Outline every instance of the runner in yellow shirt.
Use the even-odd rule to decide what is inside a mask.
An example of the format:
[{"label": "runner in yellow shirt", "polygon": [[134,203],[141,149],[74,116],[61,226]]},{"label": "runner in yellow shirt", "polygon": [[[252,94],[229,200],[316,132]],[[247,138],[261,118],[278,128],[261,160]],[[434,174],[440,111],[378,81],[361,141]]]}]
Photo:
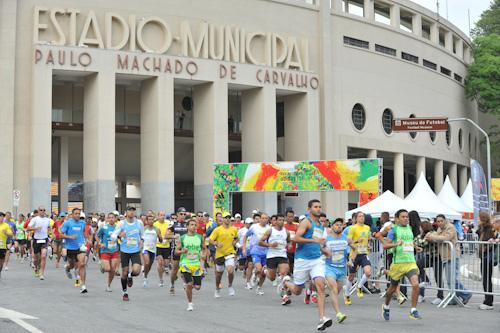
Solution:
[{"label": "runner in yellow shirt", "polygon": [[[170,239],[174,238],[170,229],[169,230],[170,223],[165,218],[166,214],[164,211],[158,212],[158,221],[153,224],[154,227],[159,230],[163,241],[156,243],[156,247],[157,269],[159,277],[159,287],[164,287],[163,275],[165,268],[168,268],[170,262],[171,254],[171,250]],[[168,274],[168,269],[165,273]]]},{"label": "runner in yellow shirt", "polygon": [[0,282],[1,280],[1,272],[3,268],[3,264],[5,259],[7,244],[7,240],[8,238],[12,238],[14,236],[12,231],[8,224],[4,222],[5,214],[2,212],[0,212]]}]

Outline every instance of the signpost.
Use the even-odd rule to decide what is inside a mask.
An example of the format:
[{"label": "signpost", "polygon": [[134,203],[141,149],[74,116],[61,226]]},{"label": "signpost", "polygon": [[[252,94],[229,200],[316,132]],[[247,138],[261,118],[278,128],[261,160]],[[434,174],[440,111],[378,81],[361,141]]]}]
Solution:
[{"label": "signpost", "polygon": [[407,132],[430,131],[446,131],[448,122],[447,118],[400,118],[396,119],[393,119],[393,132]]},{"label": "signpost", "polygon": [[17,218],[17,207],[19,206],[20,198],[20,191],[18,190],[14,190],[13,193],[13,205],[15,208],[15,218]]}]

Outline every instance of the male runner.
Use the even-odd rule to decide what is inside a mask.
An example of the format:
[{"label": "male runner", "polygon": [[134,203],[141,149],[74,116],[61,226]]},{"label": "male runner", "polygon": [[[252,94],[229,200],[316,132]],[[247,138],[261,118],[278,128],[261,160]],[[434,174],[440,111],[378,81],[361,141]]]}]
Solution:
[{"label": "male runner", "polygon": [[[7,238],[7,248],[5,260],[5,270],[8,271],[8,265],[10,257],[11,249],[15,242],[15,236],[11,237]],[[4,223],[7,223],[11,229],[12,233],[15,235],[17,234],[17,227],[15,222],[10,212],[6,212],[5,215]]]},{"label": "male runner", "polygon": [[371,248],[368,243],[370,237],[370,227],[364,224],[365,214],[362,212],[356,212],[355,219],[356,224],[352,225],[348,233],[348,237],[352,239],[356,245],[357,249],[357,254],[356,259],[353,264],[349,269],[348,279],[346,283],[345,297],[345,303],[351,305],[350,292],[352,285],[358,266],[362,266],[364,274],[358,282],[356,289],[359,298],[364,298],[363,289],[363,285],[368,280],[372,273],[372,269],[368,254]]},{"label": "male runner", "polygon": [[293,276],[294,264],[294,257],[296,249],[296,243],[294,242],[293,241],[296,233],[298,229],[298,224],[294,222],[294,211],[290,210],[289,210],[285,212],[286,222],[283,227],[288,230],[290,235],[290,238],[292,242],[287,246],[287,254],[290,272],[290,275]]},{"label": "male runner", "polygon": [[186,287],[185,289],[188,300],[188,304],[187,311],[193,311],[194,309],[192,299],[192,292],[193,288],[200,291],[202,279],[202,273],[201,258],[206,252],[206,246],[203,241],[202,236],[197,233],[197,222],[192,220],[187,223],[188,232],[182,236],[177,243],[174,254],[180,257],[180,267],[179,271],[183,276],[186,283]]},{"label": "male runner", "polygon": [[21,263],[25,262],[24,261],[25,254],[26,250],[26,234],[24,230],[25,218],[24,214],[20,214],[17,222],[16,223],[16,232],[14,246],[15,244],[15,250],[17,253],[17,258],[21,257]]},{"label": "male runner", "polygon": [[4,212],[0,212],[0,282],[1,280],[1,273],[3,266],[4,260],[5,260],[7,240],[9,237],[13,237],[14,235],[8,224],[4,222],[5,216]]},{"label": "male runner", "polygon": [[120,258],[119,246],[116,240],[111,240],[111,236],[114,231],[116,227],[116,217],[113,213],[109,213],[107,218],[108,224],[102,225],[98,232],[97,236],[100,242],[101,264],[101,273],[108,272],[108,281],[106,289],[107,293],[112,291],[111,286],[112,281],[119,266],[119,256]]},{"label": "male runner", "polygon": [[55,236],[52,243],[53,243],[53,253],[57,254],[56,263],[56,268],[58,268],[63,246],[64,245],[63,240],[60,236],[60,229],[64,222],[64,219],[66,215],[63,211],[58,218],[60,219],[56,219],[52,227],[53,235]]},{"label": "male runner", "polygon": [[[422,318],[418,313],[416,308],[419,294],[418,268],[416,264],[415,259],[412,228],[409,225],[409,216],[407,210],[401,209],[394,216],[399,219],[399,224],[392,227],[386,238],[392,241],[390,244],[384,242],[383,249],[395,248],[393,255],[393,261],[388,272],[391,279],[391,284],[385,295],[385,303],[382,307],[382,314],[385,320],[389,320],[389,313],[390,309],[389,305],[392,295],[399,283],[399,280],[405,276],[407,276],[412,286],[412,306],[409,317],[414,320],[418,320]],[[418,248],[417,252],[422,252],[422,248]]]},{"label": "male runner", "polygon": [[[197,230],[197,234],[201,235],[204,243],[205,243],[206,234],[206,230],[207,226],[205,221],[203,212],[199,211],[196,214]],[[201,256],[201,266],[203,270],[203,274],[207,273],[205,269],[206,259],[209,253],[205,253],[205,254]]]},{"label": "male runner", "polygon": [[280,294],[284,294],[287,287],[294,295],[300,295],[310,275],[316,287],[318,295],[318,305],[320,321],[316,328],[321,331],[332,325],[332,320],[324,316],[325,304],[325,265],[320,257],[322,252],[326,253],[323,248],[326,243],[326,234],[324,231],[323,226],[319,220],[322,208],[319,200],[313,199],[308,202],[308,209],[310,216],[303,219],[300,223],[294,241],[298,244],[295,255],[295,264],[294,283],[290,282],[290,276],[284,276],[282,282],[278,287]]},{"label": "male runner", "polygon": [[164,271],[169,267],[172,250],[170,247],[170,240],[174,238],[169,228],[170,224],[166,219],[166,215],[163,210],[158,212],[158,221],[153,224],[156,229],[157,229],[161,236],[161,241],[156,242],[156,248],[157,270],[159,277],[159,282],[158,287],[164,287],[163,275]]},{"label": "male runner", "polygon": [[242,220],[241,214],[237,213],[235,215],[235,220],[233,224],[233,226],[237,228],[238,230],[245,227],[244,222]]},{"label": "male runner", "polygon": [[[179,207],[177,214],[177,220],[171,223],[170,229],[174,235],[172,248],[172,252],[174,252],[176,243],[179,238],[183,235],[187,233],[186,220],[185,222],[186,216],[186,209],[183,207]],[[171,296],[175,296],[175,282],[177,278],[177,274],[179,269],[179,263],[180,257],[172,253],[172,270],[170,276],[171,284],[170,288],[170,292]]]},{"label": "male runner", "polygon": [[244,227],[238,230],[238,237],[239,241],[237,245],[238,249],[239,265],[239,270],[243,272],[243,276],[246,280],[246,284],[245,289],[252,289],[252,285],[250,283],[250,279],[252,274],[253,268],[252,257],[249,255],[244,257],[242,249],[245,248],[248,254],[250,247],[251,237],[247,238],[246,242],[243,242],[244,237],[249,229],[253,223],[253,220],[250,216],[245,219]]},{"label": "male runner", "polygon": [[[263,214],[261,219],[261,213],[254,213],[254,223],[245,235],[243,239],[243,243],[246,244],[248,238],[251,237],[250,246],[250,254],[255,270],[254,275],[252,275],[251,284],[254,286],[258,277],[260,278],[256,291],[256,295],[265,295],[261,288],[265,280],[266,276],[264,269],[265,265],[266,267],[268,247],[259,246],[259,241],[270,228],[268,224],[268,216]],[[242,251],[244,256],[247,257],[247,249],[243,247]]]},{"label": "male runner", "polygon": [[[327,285],[332,292],[331,302],[336,312],[336,316],[339,323],[341,323],[346,319],[346,315],[342,314],[339,309],[338,294],[342,287],[343,281],[346,275],[346,266],[350,268],[357,256],[357,249],[351,238],[342,234],[343,228],[343,222],[340,218],[334,221],[332,228],[332,232],[327,236],[326,241],[325,248],[327,252],[325,265],[325,272]],[[347,263],[346,259],[349,255],[348,248],[352,248],[352,256]]]},{"label": "male runner", "polygon": [[[266,255],[268,269],[267,274],[268,279],[275,282],[277,269],[279,269],[280,275],[283,277],[288,276],[289,270],[288,260],[286,250],[287,246],[291,241],[289,232],[283,227],[285,218],[283,214],[277,214],[274,226],[267,230],[259,241],[259,246],[268,247],[267,257]],[[284,293],[282,303],[282,305],[287,305],[291,303],[287,293]]]},{"label": "male runner", "polygon": [[86,268],[85,261],[87,249],[85,245],[90,243],[89,235],[85,230],[85,221],[80,219],[81,211],[78,207],[72,210],[72,219],[65,222],[60,229],[60,237],[65,240],[65,245],[67,252],[68,263],[65,268],[68,279],[72,279],[71,269],[78,267],[79,271],[78,275],[80,276],[81,284],[81,293],[87,293],[86,284]]},{"label": "male runner", "polygon": [[[210,223],[207,227],[206,235],[206,239],[208,242],[208,239],[213,231],[218,227],[222,225],[222,223],[223,219],[221,214],[217,213],[215,218],[215,222]],[[217,275],[217,271],[215,265],[215,260],[216,248],[208,243],[208,248],[210,253],[210,257],[206,260],[210,262],[210,258],[211,258],[213,262],[214,266],[215,272]]]},{"label": "male runner", "polygon": [[45,217],[45,207],[41,206],[38,209],[38,216],[33,218],[29,224],[27,230],[30,231],[34,231],[33,246],[34,257],[35,271],[35,276],[38,277],[40,272],[40,280],[44,280],[44,273],[46,261],[47,251],[48,236],[50,225],[50,220]]},{"label": "male runner", "polygon": [[232,284],[234,276],[235,246],[238,239],[238,230],[233,226],[231,226],[231,214],[225,211],[222,225],[214,229],[209,238],[209,241],[211,245],[216,247],[215,261],[216,269],[216,289],[214,297],[219,299],[220,295],[220,285],[223,271],[225,267],[228,274],[228,284],[229,296],[234,296],[235,293]]},{"label": "male runner", "polygon": [[162,243],[162,238],[160,230],[154,226],[155,220],[155,215],[147,215],[147,225],[144,230],[143,242],[144,244],[143,252],[144,264],[144,278],[143,287],[146,287],[148,283],[148,275],[155,258],[157,252],[157,248],[156,246],[157,242]]},{"label": "male runner", "polygon": [[[136,207],[130,206],[126,207],[126,218],[122,221],[119,222],[111,236],[111,241],[116,241],[119,236],[121,238],[120,249],[120,259],[122,267],[121,281],[123,293],[123,301],[129,301],[127,286],[132,288],[133,282],[133,276],[139,276],[141,269],[141,259],[140,254],[143,243],[144,226],[142,222],[135,218]],[[132,271],[129,273],[129,263],[132,262]]]}]

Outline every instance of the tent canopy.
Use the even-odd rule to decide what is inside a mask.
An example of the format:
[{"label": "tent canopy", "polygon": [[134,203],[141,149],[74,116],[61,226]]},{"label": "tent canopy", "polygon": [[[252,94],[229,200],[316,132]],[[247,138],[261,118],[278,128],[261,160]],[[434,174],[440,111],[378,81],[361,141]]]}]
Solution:
[{"label": "tent canopy", "polygon": [[438,198],[445,203],[451,208],[456,211],[462,213],[468,213],[473,212],[472,207],[467,206],[464,202],[456,193],[454,189],[448,176],[446,176],[446,179],[442,188],[439,194],[438,193]]},{"label": "tent canopy", "polygon": [[376,218],[380,217],[382,212],[388,212],[392,217],[395,212],[402,208],[406,208],[407,205],[404,200],[395,195],[394,193],[388,190],[381,195],[375,199],[364,205],[355,209],[346,212],[345,215],[346,220],[350,218],[354,212],[360,211],[366,214],[369,214]]},{"label": "tent canopy", "polygon": [[473,203],[473,192],[471,179],[469,179],[467,186],[464,192],[461,197],[461,199],[466,205],[472,209],[473,209],[474,204]]}]

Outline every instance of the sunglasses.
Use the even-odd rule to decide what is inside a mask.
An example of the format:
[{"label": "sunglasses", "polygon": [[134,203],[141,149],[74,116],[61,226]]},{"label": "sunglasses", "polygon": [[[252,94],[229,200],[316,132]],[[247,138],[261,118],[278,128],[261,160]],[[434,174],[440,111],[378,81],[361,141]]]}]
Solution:
[{"label": "sunglasses", "polygon": [[45,209],[41,209],[38,211],[47,211]]},{"label": "sunglasses", "polygon": [[186,215],[186,213],[178,213],[178,215]]}]

